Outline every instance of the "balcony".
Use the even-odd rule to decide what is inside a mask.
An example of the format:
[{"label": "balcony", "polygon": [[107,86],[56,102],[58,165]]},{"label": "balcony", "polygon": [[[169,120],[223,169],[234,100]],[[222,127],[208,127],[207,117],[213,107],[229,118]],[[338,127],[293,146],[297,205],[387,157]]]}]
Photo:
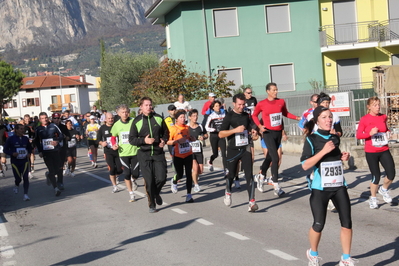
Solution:
[{"label": "balcony", "polygon": [[380,30],[381,46],[384,47],[395,45],[399,45],[399,18],[395,19],[392,19],[380,22]]},{"label": "balcony", "polygon": [[327,25],[320,27],[319,31],[321,50],[323,52],[346,50],[357,49],[361,49],[373,47],[377,47],[380,40],[380,24],[376,21],[368,21],[364,22]]},{"label": "balcony", "polygon": [[63,108],[67,110],[71,110],[71,104],[69,103],[53,103],[55,104],[50,104],[50,111],[53,112],[60,112],[64,109]]}]

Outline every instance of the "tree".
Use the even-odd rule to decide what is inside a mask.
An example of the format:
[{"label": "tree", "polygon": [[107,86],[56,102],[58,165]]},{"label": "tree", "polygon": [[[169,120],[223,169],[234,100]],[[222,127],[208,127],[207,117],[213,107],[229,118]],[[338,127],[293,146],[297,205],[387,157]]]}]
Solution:
[{"label": "tree", "polygon": [[158,60],[156,54],[149,54],[135,55],[127,53],[110,53],[102,52],[101,75],[100,96],[102,104],[101,109],[114,110],[117,106],[123,103],[132,106],[134,98],[133,97],[133,92],[134,84],[140,80],[140,75],[142,75],[145,70],[153,68],[158,65]]},{"label": "tree", "polygon": [[13,96],[17,95],[18,92],[23,84],[22,81],[24,76],[20,70],[14,70],[13,66],[2,60],[0,62],[0,120],[2,119],[3,107],[4,103],[12,99]]},{"label": "tree", "polygon": [[146,71],[141,77],[141,81],[135,84],[133,94],[133,98],[137,100],[145,95],[151,97],[156,104],[175,102],[179,94],[184,94],[186,101],[194,100],[207,99],[209,92],[213,92],[220,97],[231,97],[231,92],[229,86],[233,86],[234,82],[226,80],[226,73],[216,74],[209,76],[202,74],[188,71],[182,60],[175,60],[167,58],[160,63],[158,67]]}]

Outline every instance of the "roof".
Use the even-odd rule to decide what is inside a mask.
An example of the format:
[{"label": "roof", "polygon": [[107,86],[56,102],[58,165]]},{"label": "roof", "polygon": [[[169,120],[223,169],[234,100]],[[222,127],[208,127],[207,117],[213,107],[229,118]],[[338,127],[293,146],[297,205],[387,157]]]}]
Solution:
[{"label": "roof", "polygon": [[175,7],[182,2],[191,2],[200,1],[198,0],[156,0],[152,6],[145,12],[145,17],[148,18],[153,18],[152,23],[155,24],[161,24],[165,23],[165,15],[169,13]]},{"label": "roof", "polygon": [[[93,85],[93,84],[85,82],[81,82],[73,79],[57,75],[52,75],[50,76],[26,77],[23,80],[23,84],[20,89],[32,89],[43,88],[60,87],[60,85],[65,86],[76,86],[89,85]],[[61,85],[60,83],[61,80]]]}]

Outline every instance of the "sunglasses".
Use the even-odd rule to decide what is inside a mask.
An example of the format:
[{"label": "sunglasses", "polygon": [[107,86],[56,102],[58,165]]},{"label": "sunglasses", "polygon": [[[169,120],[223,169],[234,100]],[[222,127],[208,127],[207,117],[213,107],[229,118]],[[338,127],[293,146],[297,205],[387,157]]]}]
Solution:
[{"label": "sunglasses", "polygon": [[252,92],[246,92],[246,94],[252,94]]},{"label": "sunglasses", "polygon": [[53,117],[55,118],[51,118],[54,119],[59,119],[61,118]]}]

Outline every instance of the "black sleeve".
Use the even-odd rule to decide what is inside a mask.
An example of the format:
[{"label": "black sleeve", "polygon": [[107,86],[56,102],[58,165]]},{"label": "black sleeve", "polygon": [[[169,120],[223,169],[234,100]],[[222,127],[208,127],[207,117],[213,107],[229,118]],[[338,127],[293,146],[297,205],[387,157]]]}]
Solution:
[{"label": "black sleeve", "polygon": [[96,143],[99,144],[100,141],[103,141],[103,127],[102,125],[98,131]]},{"label": "black sleeve", "polygon": [[230,116],[231,112],[230,112],[226,114],[223,120],[222,124],[220,128],[220,131],[229,130],[230,128],[231,114]]},{"label": "black sleeve", "polygon": [[334,126],[335,131],[338,133],[338,132],[341,133],[341,137],[343,133],[340,122],[337,123],[335,123]]},{"label": "black sleeve", "polygon": [[141,138],[139,137],[139,133],[136,126],[137,120],[140,116],[139,116],[135,118],[132,123],[131,126],[129,134],[129,142],[131,145],[140,146],[145,145],[145,138]]},{"label": "black sleeve", "polygon": [[302,162],[309,158],[311,158],[314,154],[313,145],[309,137],[306,137],[304,144],[302,155],[300,159],[300,162]]},{"label": "black sleeve", "polygon": [[161,137],[164,141],[166,143],[169,139],[169,129],[166,124],[164,120],[162,120],[162,124],[163,132]]}]

